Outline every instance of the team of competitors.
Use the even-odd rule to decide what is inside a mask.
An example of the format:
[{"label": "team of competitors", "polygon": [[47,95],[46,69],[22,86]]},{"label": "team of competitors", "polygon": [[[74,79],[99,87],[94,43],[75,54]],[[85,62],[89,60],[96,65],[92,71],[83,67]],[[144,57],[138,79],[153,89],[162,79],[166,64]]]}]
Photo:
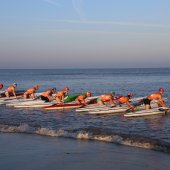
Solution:
[{"label": "team of competitors", "polygon": [[[136,106],[130,100],[133,96],[133,94],[131,93],[126,94],[128,95],[122,96],[117,96],[116,97],[115,92],[110,92],[112,93],[103,94],[96,98],[96,101],[98,105],[109,105],[112,107],[117,107],[115,106],[124,104],[130,107],[131,110],[133,111]],[[37,97],[44,101],[46,102],[55,101],[60,104],[64,103],[64,98],[68,95],[69,89],[70,88],[66,87],[62,89],[57,91],[56,88],[49,89]],[[156,100],[158,105],[159,106],[163,107],[167,107],[165,102],[163,99],[164,89],[161,87],[159,90],[150,94],[145,98],[142,99],[138,101],[140,105],[141,104],[144,104],[146,110],[151,109],[151,101]],[[39,84],[38,86],[37,84],[23,92],[22,96],[25,100],[26,99],[30,98],[34,100],[38,98],[35,96],[36,91],[39,89]],[[87,93],[81,94],[75,99],[75,103],[87,105],[90,103],[87,100],[86,102],[86,98],[91,97],[91,92],[89,91],[85,92]],[[16,87],[17,89],[17,85],[15,82],[14,84],[5,89],[5,94],[6,98],[10,98],[12,96],[16,98],[17,98]],[[0,89],[3,89],[3,84],[0,84]],[[18,96],[21,97],[21,96],[22,95]]]}]

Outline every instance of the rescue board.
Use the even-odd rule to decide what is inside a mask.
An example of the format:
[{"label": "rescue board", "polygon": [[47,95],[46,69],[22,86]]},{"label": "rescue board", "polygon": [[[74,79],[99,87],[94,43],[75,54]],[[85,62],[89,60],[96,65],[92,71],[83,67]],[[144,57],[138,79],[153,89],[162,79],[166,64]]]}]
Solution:
[{"label": "rescue board", "polygon": [[56,104],[49,106],[43,107],[44,109],[49,110],[65,109],[72,109],[84,106],[84,104],[71,103],[67,103],[65,104]]},{"label": "rescue board", "polygon": [[147,110],[142,110],[128,113],[124,114],[124,117],[134,117],[149,116],[162,114],[161,115],[167,114],[166,113],[168,110],[168,108],[164,107],[158,107],[160,108],[155,108]]}]

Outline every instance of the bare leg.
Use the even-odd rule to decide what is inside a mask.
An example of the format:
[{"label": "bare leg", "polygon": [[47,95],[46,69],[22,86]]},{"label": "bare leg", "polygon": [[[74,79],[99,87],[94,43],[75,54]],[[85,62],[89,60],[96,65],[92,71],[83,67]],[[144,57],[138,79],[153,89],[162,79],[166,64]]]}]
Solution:
[{"label": "bare leg", "polygon": [[97,104],[101,106],[105,104],[101,101],[98,101]]},{"label": "bare leg", "polygon": [[147,110],[151,109],[151,106],[147,104],[146,106],[145,104],[145,110]]},{"label": "bare leg", "polygon": [[113,102],[112,98],[109,102],[111,106],[115,106],[117,105]]},{"label": "bare leg", "polygon": [[8,92],[5,92],[6,97],[9,98],[10,97]]},{"label": "bare leg", "polygon": [[56,102],[58,103],[62,103],[59,97],[56,97]]}]

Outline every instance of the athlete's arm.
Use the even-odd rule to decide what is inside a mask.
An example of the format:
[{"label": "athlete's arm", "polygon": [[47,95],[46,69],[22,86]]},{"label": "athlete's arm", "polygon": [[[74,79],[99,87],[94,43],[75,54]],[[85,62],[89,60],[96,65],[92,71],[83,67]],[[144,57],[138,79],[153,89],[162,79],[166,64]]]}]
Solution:
[{"label": "athlete's arm", "polygon": [[17,97],[14,89],[12,92],[15,97]]},{"label": "athlete's arm", "polygon": [[167,107],[166,104],[163,99],[161,95],[160,94],[158,101],[158,105],[161,105],[163,107]]}]

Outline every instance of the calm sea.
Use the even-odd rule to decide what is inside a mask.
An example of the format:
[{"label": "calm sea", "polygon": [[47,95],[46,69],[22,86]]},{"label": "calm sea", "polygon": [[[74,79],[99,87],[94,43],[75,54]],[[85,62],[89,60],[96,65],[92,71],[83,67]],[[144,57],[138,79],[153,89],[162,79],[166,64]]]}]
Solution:
[{"label": "calm sea", "polygon": [[[96,140],[126,145],[135,146],[170,152],[170,115],[128,119],[124,118],[122,114],[108,115],[104,115],[100,116],[84,114],[75,112],[75,110],[59,111],[54,110],[52,111],[46,111],[42,109],[17,109],[3,105],[0,105],[0,132],[21,133],[25,133],[57,137],[73,138],[77,139]],[[4,84],[5,88],[15,82],[18,84],[18,89],[26,89],[32,87],[35,83],[40,85],[39,91],[43,91],[47,89],[55,87],[59,90],[66,86],[70,88],[70,94],[86,92],[88,90],[92,91],[92,95],[99,95],[108,92],[114,91],[120,95],[125,95],[129,92],[133,93],[135,97],[145,96],[159,89],[159,87],[165,87],[165,92],[164,97],[170,96],[170,68],[160,68],[148,69],[143,69],[58,69],[26,70],[0,70],[0,83]]]}]

